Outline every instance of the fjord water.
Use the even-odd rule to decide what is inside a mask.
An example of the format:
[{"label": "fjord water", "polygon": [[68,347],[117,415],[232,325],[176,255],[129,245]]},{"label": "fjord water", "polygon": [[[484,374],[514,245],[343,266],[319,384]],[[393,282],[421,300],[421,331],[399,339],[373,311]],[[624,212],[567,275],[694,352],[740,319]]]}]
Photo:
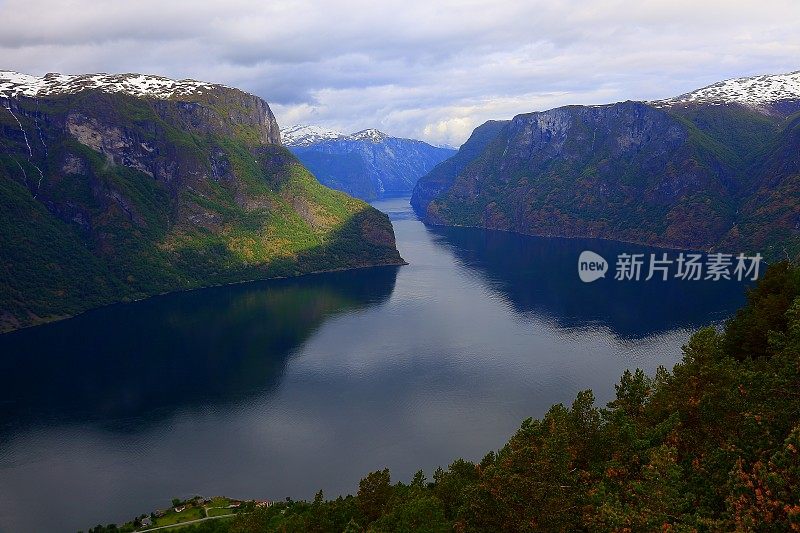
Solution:
[{"label": "fjord water", "polygon": [[180,293],[96,310],[66,321],[0,336],[0,531],[73,531],[101,523],[118,522],[166,505],[174,497],[225,495],[242,498],[310,498],[320,488],[329,496],[356,491],[359,478],[373,470],[390,467],[393,478],[408,481],[417,469],[431,470],[458,457],[479,460],[485,452],[502,445],[526,417],[543,415],[552,403],[570,403],[577,391],[591,388],[603,404],[613,397],[613,386],[624,369],[639,367],[651,372],[659,365],[673,366],[693,329],[723,320],[743,302],[743,285],[733,282],[614,282],[611,275],[587,285],[577,276],[577,256],[587,248],[609,259],[622,252],[651,252],[647,247],[612,242],[529,237],[467,228],[427,228],[412,214],[406,198],[375,203],[392,217],[401,254],[410,265],[326,274]]}]

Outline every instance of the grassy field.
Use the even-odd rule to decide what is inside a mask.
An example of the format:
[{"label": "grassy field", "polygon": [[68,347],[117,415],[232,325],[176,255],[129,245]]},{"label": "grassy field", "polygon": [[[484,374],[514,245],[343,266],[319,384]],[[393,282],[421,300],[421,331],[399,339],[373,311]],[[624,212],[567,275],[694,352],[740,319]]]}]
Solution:
[{"label": "grassy field", "polygon": [[210,517],[230,515],[235,514],[236,509],[230,508],[208,508],[208,516]]},{"label": "grassy field", "polygon": [[184,509],[182,512],[178,513],[172,509],[163,516],[155,519],[153,527],[158,527],[172,525],[199,519],[204,517],[204,513],[201,508],[193,507]]}]

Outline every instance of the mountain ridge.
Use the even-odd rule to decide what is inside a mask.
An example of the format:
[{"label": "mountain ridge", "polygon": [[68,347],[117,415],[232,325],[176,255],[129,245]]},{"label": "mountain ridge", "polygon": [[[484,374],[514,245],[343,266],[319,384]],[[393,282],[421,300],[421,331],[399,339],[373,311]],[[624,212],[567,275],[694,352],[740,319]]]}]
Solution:
[{"label": "mountain ridge", "polygon": [[[785,76],[738,78],[736,84],[721,82],[708,87],[746,86],[748,92],[695,90],[700,96],[664,100],[659,103],[630,101],[596,106],[569,106],[517,115],[491,136],[477,152],[460,156],[468,162],[459,168],[439,168],[418,180],[411,202],[425,223],[484,227],[534,235],[601,238],[676,248],[763,253],[771,258],[800,257],[800,204],[794,160],[800,148],[798,137],[787,134],[800,107],[794,91],[800,88],[786,81],[786,90],[775,91],[775,79],[794,81],[800,77],[795,73]],[[767,94],[758,100],[752,93],[764,89]],[[771,162],[778,156],[784,163],[775,167]]]},{"label": "mountain ridge", "polygon": [[374,128],[370,128],[349,134],[317,126],[296,125],[289,128],[282,136],[283,143],[302,161],[323,184],[365,200],[373,200],[386,196],[407,194],[411,192],[418,178],[455,153],[453,149],[433,146],[420,140],[392,137]]},{"label": "mountain ridge", "polygon": [[[283,144],[288,147],[300,147],[319,142],[338,139],[345,140],[367,140],[376,143],[384,142],[388,138],[421,142],[426,142],[420,140],[402,137],[395,137],[374,128],[368,128],[347,134],[335,129],[331,129],[316,125],[302,124],[296,124],[282,130],[281,138]],[[452,147],[443,145],[433,145],[427,144],[435,147],[456,150]]]},{"label": "mountain ridge", "polygon": [[49,73],[42,76],[34,76],[14,71],[0,70],[0,97],[6,98],[24,96],[30,97],[72,94],[90,90],[100,90],[105,92],[122,93],[132,96],[168,99],[174,97],[195,95],[216,88],[235,89],[225,85],[188,79],[177,80],[156,75],[140,74],[136,73],[112,74],[103,73],[70,75],[57,73]]},{"label": "mountain ridge", "polygon": [[339,131],[322,127],[322,126],[298,124],[281,129],[281,140],[284,146],[290,147],[295,146],[304,146],[325,140],[341,138],[348,136]]},{"label": "mountain ridge", "polygon": [[784,74],[769,74],[726,79],[692,91],[670,98],[645,102],[654,107],[670,107],[683,105],[700,104],[722,105],[731,104],[739,104],[757,110],[765,112],[774,112],[773,108],[782,101],[800,102],[800,70]]}]

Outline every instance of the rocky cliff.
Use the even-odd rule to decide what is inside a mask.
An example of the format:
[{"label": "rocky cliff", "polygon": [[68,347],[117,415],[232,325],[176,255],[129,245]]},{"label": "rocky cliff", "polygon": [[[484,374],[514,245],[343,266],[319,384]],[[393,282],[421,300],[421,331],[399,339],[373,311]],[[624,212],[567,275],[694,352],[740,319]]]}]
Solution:
[{"label": "rocky cliff", "polygon": [[796,114],[800,109],[800,73],[780,77],[732,80],[672,99],[655,102],[624,102],[600,106],[571,106],[521,115],[491,132],[480,150],[464,153],[468,142],[454,159],[469,160],[459,167],[443,165],[419,180],[411,202],[425,221],[432,224],[480,226],[537,235],[595,237],[671,247],[763,253],[773,258],[800,255],[800,195],[798,190]]},{"label": "rocky cliff", "polygon": [[267,103],[255,96],[228,87],[189,80],[178,81],[138,74],[69,76],[51,74],[41,78],[0,71],[0,332],[65,317],[99,305],[175,290],[333,269],[401,263],[389,218],[364,203],[320,185],[286,148],[281,147],[279,128]]}]

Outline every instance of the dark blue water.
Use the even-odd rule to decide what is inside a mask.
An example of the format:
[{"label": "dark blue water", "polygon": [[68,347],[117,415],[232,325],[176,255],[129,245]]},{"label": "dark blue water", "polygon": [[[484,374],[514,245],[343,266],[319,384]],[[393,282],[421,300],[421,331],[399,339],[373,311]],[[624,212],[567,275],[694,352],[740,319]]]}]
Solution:
[{"label": "dark blue water", "polygon": [[408,480],[419,467],[430,471],[459,457],[476,460],[504,443],[525,417],[542,415],[553,402],[570,403],[577,391],[592,388],[601,403],[611,399],[614,384],[624,368],[641,367],[651,372],[659,365],[673,365],[692,329],[724,320],[743,300],[742,284],[680,281],[614,282],[612,276],[586,285],[577,276],[577,255],[586,248],[612,259],[619,252],[651,252],[646,248],[613,242],[536,238],[464,228],[429,229],[416,220],[404,198],[375,204],[392,216],[401,253],[409,266],[372,269],[182,293],[96,310],[71,320],[0,336],[0,531],[73,531],[101,523],[118,522],[167,504],[171,498],[196,494],[273,499],[310,497],[321,487],[328,496],[355,491],[361,475],[388,466],[396,479]]}]

